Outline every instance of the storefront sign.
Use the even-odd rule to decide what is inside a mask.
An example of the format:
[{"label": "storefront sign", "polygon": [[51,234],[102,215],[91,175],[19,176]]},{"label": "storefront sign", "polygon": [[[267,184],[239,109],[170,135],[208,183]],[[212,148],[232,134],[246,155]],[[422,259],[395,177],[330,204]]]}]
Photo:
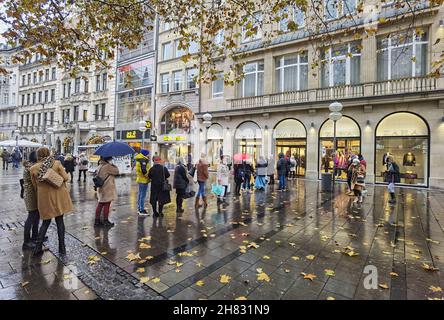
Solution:
[{"label": "storefront sign", "polygon": [[147,120],[146,123],[146,127],[147,129],[151,129],[152,128],[152,124],[150,120]]},{"label": "storefront sign", "polygon": [[[141,140],[142,138],[143,133],[141,131],[137,130],[123,130],[121,136],[122,140]],[[145,133],[145,137],[149,137],[149,130]]]},{"label": "storefront sign", "polygon": [[187,139],[187,137],[186,136],[178,135],[172,136],[174,135],[166,135],[163,137],[163,141],[186,141]]}]

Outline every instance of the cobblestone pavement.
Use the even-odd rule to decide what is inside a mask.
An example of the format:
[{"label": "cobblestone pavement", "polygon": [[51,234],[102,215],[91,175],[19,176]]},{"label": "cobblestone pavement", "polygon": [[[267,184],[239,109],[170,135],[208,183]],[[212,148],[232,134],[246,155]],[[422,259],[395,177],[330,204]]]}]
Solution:
[{"label": "cobblestone pavement", "polygon": [[[174,205],[167,206],[164,218],[138,217],[136,210],[137,187],[131,177],[118,178],[119,200],[113,204],[110,219],[117,223],[115,227],[109,229],[93,228],[95,199],[91,181],[70,184],[76,212],[66,216],[67,242],[67,257],[59,257],[57,250],[57,239],[54,225],[49,232],[48,251],[40,258],[32,258],[29,253],[21,250],[23,227],[25,216],[24,202],[19,198],[19,184],[20,171],[0,172],[0,299],[232,299],[243,297],[252,299],[441,299],[444,280],[444,192],[434,190],[399,188],[397,205],[389,206],[385,187],[368,186],[368,193],[362,205],[354,204],[351,198],[344,194],[344,185],[338,186],[334,202],[330,194],[321,193],[319,183],[300,179],[289,182],[291,192],[278,192],[274,186],[267,191],[244,194],[238,199],[229,196],[228,206],[218,205],[214,197],[210,197],[208,209],[194,210],[194,199],[187,200],[185,213],[177,217]],[[368,275],[374,275],[377,270],[377,280],[369,281]],[[376,289],[369,289],[365,284],[376,285]]]}]

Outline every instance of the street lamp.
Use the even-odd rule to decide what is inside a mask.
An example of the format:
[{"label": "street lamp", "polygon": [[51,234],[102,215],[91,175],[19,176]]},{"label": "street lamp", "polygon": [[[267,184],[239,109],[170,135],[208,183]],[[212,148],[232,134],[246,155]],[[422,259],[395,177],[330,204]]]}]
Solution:
[{"label": "street lamp", "polygon": [[144,139],[145,133],[147,130],[146,126],[146,122],[142,120],[139,123],[139,131],[143,132],[142,133],[142,145],[141,149],[144,149]]},{"label": "street lamp", "polygon": [[50,137],[49,138],[49,146],[51,150],[52,147],[52,136],[54,132],[54,128],[52,127],[48,127],[47,129],[47,133],[48,133]]},{"label": "street lamp", "polygon": [[20,132],[21,131],[17,129],[13,131],[15,132],[14,133],[16,137],[16,147],[18,147],[18,140]]},{"label": "street lamp", "polygon": [[208,152],[208,130],[209,128],[212,124],[211,119],[212,121],[212,115],[208,113],[205,113],[203,116],[203,123],[206,128],[206,139],[205,146],[206,144],[205,152],[206,156]]},{"label": "street lamp", "polygon": [[[329,119],[333,121],[334,125],[334,130],[333,128],[334,133],[333,144],[333,149],[334,151],[333,156],[336,157],[337,142],[336,141],[336,129],[337,121],[338,121],[342,118],[342,114],[341,112],[343,108],[343,106],[339,101],[338,103],[337,101],[330,104],[329,109],[330,110]],[[335,180],[336,166],[335,159],[333,157],[333,180],[332,178],[333,184],[333,193],[334,191]]]}]

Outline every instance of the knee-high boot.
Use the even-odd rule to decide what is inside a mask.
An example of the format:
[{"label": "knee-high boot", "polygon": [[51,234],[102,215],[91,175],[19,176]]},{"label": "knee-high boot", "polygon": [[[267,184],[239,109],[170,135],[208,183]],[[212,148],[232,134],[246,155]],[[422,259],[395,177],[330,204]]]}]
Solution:
[{"label": "knee-high boot", "polygon": [[199,208],[200,204],[199,205],[200,201],[200,197],[198,196],[196,196],[195,201],[195,208]]},{"label": "knee-high boot", "polygon": [[51,222],[50,218],[49,220],[44,220],[40,228],[37,241],[33,251],[33,256],[38,256],[43,254],[43,245],[44,239],[46,235],[48,229]]},{"label": "knee-high boot", "polygon": [[66,254],[65,237],[65,227],[64,223],[63,216],[61,216],[56,218],[57,228],[59,244],[59,252],[61,255],[65,255]]}]

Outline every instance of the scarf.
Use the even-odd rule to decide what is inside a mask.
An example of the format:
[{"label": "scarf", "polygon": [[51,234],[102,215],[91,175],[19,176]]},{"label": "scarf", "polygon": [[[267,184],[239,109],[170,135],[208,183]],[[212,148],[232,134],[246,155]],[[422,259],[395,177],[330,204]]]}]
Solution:
[{"label": "scarf", "polygon": [[39,170],[38,177],[38,181],[43,182],[43,177],[46,173],[49,168],[51,168],[55,160],[54,159],[52,156],[47,156],[42,162],[42,164]]}]

